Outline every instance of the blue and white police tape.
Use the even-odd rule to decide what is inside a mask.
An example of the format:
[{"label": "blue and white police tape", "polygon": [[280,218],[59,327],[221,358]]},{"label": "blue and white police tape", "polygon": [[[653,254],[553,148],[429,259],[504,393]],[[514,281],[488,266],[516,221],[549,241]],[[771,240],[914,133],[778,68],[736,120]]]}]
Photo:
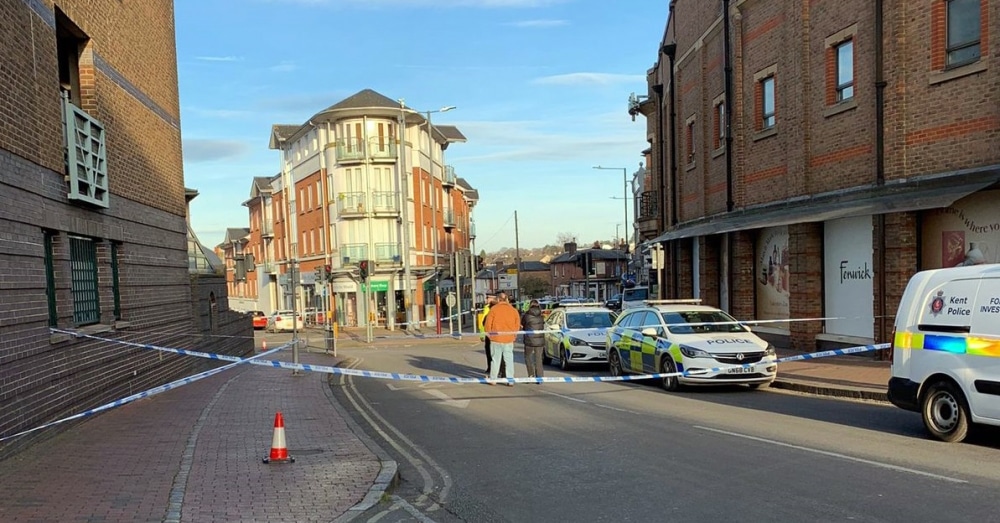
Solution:
[{"label": "blue and white police tape", "polygon": [[[235,362],[186,377],[114,401],[80,413],[63,418],[23,431],[7,436],[0,437],[0,442],[18,437],[66,422],[86,417],[145,398],[180,387],[225,371],[238,365],[251,362],[256,359],[273,354],[283,349],[286,346],[281,346],[247,358],[235,358]],[[221,356],[208,353],[199,353],[191,351],[178,352],[189,355],[202,355],[211,359],[224,360],[234,357],[211,357],[213,356]],[[120,341],[111,339],[105,341],[120,343]],[[158,350],[166,350],[175,351],[167,348],[162,347]],[[151,348],[154,346],[143,346],[143,348]]]},{"label": "blue and white police tape", "polygon": [[[676,376],[694,376],[719,372],[734,368],[749,368],[786,362],[807,360],[887,349],[891,344],[884,344],[859,346],[791,356],[767,361],[737,365],[728,365],[707,369],[700,369],[689,371],[635,375],[610,376],[518,378],[499,378],[493,381],[504,383],[567,383],[590,382],[630,381],[662,378]],[[432,376],[361,370],[320,365],[302,364],[272,360],[268,361],[246,360],[231,356],[201,353],[193,351],[178,352],[183,354],[220,360],[233,360],[262,366],[360,377],[406,381],[434,382],[460,384],[479,383],[490,383],[490,378],[465,378],[445,376]],[[170,349],[149,345],[142,345],[141,348],[176,352],[178,349]],[[116,340],[106,339],[105,341],[123,343]],[[88,335],[83,335],[90,338],[101,339]]]}]

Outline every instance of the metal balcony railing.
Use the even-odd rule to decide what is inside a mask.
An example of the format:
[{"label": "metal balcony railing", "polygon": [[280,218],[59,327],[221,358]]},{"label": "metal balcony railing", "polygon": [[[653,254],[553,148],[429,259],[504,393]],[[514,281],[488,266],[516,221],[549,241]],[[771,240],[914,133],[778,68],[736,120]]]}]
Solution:
[{"label": "metal balcony railing", "polygon": [[469,231],[469,238],[471,239],[475,239],[476,237],[476,227],[474,222],[470,222]]},{"label": "metal balcony railing", "polygon": [[343,266],[356,265],[360,261],[368,258],[368,248],[367,244],[359,243],[361,244],[342,244],[340,250]]},{"label": "metal balcony railing", "polygon": [[365,153],[363,140],[356,138],[341,138],[336,141],[336,157],[338,163],[345,163],[356,162],[364,160]]},{"label": "metal balcony railing", "polygon": [[388,264],[397,264],[401,263],[400,250],[399,245],[394,243],[375,243],[375,259],[377,263]]},{"label": "metal balcony railing", "polygon": [[261,230],[261,237],[274,237],[274,228],[272,223],[268,222],[263,222]]},{"label": "metal balcony railing", "polygon": [[446,210],[444,213],[444,227],[448,228],[452,228],[456,226],[456,216],[453,210]]},{"label": "metal balcony railing", "polygon": [[260,270],[264,273],[274,273],[277,268],[275,262],[271,261],[265,261],[259,264]]},{"label": "metal balcony railing", "polygon": [[396,160],[398,156],[396,143],[393,138],[387,137],[375,137],[368,140],[368,153],[373,160]]},{"label": "metal balcony railing", "polygon": [[399,210],[397,193],[389,191],[376,191],[372,193],[372,208],[373,212],[383,214],[396,214]]},{"label": "metal balcony railing", "polygon": [[658,217],[659,205],[658,191],[645,191],[639,196],[638,215],[638,219],[653,218]]},{"label": "metal balcony railing", "polygon": [[344,216],[359,217],[364,215],[366,211],[365,204],[365,196],[363,192],[342,192],[337,194],[337,210],[339,215]]},{"label": "metal balcony railing", "polygon": [[457,178],[454,167],[449,165],[444,167],[444,170],[442,180],[442,185],[445,187],[453,187],[456,183]]}]

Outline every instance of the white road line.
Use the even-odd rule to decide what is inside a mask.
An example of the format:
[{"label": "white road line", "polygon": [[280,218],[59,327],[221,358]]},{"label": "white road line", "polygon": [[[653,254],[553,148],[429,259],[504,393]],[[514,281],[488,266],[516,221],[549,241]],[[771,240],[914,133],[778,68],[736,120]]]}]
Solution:
[{"label": "white road line", "polygon": [[594,403],[595,406],[615,411],[629,414],[640,415],[637,412],[621,408],[611,406],[602,404],[598,404]]},{"label": "white road line", "polygon": [[451,398],[445,393],[437,389],[426,389],[424,392],[441,400],[446,405],[458,408],[467,408],[471,400],[456,400]]},{"label": "white road line", "polygon": [[589,403],[588,401],[573,397],[555,393],[547,391],[540,391],[560,398],[580,403]]},{"label": "white road line", "polygon": [[806,447],[739,433],[695,425],[694,428],[717,433],[756,441],[818,454],[866,464],[887,469],[919,475],[935,479],[956,483],[969,483],[964,480],[899,466],[833,452]]}]

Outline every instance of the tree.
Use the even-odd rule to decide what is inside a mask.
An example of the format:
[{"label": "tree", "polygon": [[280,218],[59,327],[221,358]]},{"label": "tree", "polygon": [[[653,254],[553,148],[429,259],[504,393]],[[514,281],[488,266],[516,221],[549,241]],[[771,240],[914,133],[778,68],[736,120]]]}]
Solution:
[{"label": "tree", "polygon": [[557,241],[559,246],[562,246],[568,243],[576,243],[576,238],[574,234],[562,232],[557,235]]},{"label": "tree", "polygon": [[549,283],[537,276],[532,275],[525,277],[520,286],[525,296],[529,296],[533,298],[539,298],[550,293]]}]

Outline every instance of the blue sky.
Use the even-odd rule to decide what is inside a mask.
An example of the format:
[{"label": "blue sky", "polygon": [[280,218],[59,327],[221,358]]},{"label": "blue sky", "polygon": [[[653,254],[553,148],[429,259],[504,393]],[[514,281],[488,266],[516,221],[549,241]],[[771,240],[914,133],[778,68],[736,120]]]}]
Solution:
[{"label": "blue sky", "polygon": [[253,176],[271,176],[279,171],[279,154],[267,148],[272,124],[302,124],[315,113],[367,87],[422,112],[454,104],[458,109],[433,116],[435,124],[458,126],[469,142],[450,145],[444,160],[481,193],[473,215],[477,225],[476,249],[490,251],[515,245],[514,210],[518,212],[519,245],[529,248],[555,243],[559,234],[571,234],[581,242],[608,240],[624,232],[623,180],[621,171],[591,169],[596,165],[628,168],[629,177],[638,168],[645,142],[645,121],[641,116],[633,123],[626,110],[629,93],[646,94],[645,72],[652,66],[667,18],[667,0],[228,0],[178,0],[175,9],[186,185],[201,192],[191,205],[192,225],[202,242],[212,246],[222,241],[225,228],[248,226],[247,200]]}]

